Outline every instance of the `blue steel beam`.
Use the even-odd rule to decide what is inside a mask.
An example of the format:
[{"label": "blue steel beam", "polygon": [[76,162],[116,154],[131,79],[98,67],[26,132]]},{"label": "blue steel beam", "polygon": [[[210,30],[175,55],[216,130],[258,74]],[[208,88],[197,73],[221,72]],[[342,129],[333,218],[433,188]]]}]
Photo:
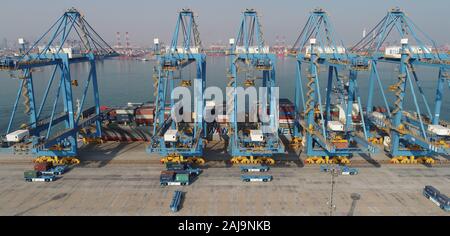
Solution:
[{"label": "blue steel beam", "polygon": [[[247,157],[251,156],[256,157],[270,157],[275,154],[280,153],[284,153],[284,147],[278,136],[278,130],[274,131],[278,121],[276,118],[279,112],[276,108],[278,104],[278,100],[273,93],[272,88],[276,87],[276,71],[275,66],[276,62],[276,58],[274,54],[269,52],[265,44],[259,16],[254,9],[246,9],[242,14],[235,43],[231,43],[229,52],[230,64],[229,70],[231,74],[229,84],[233,89],[232,98],[226,98],[232,100],[233,109],[231,109],[230,120],[230,128],[229,133],[230,141],[228,149],[229,153],[234,157],[242,156]],[[263,133],[265,139],[265,143],[251,143],[259,146],[257,147],[249,147],[251,141],[244,136],[238,135],[242,129],[238,121],[238,111],[243,108],[237,106],[238,102],[237,89],[239,85],[238,64],[246,64],[251,68],[262,72],[262,86],[268,87],[267,97],[264,98],[269,104],[268,110],[271,117],[270,122],[266,123],[274,133]],[[261,110],[266,111],[267,103],[263,102]]]},{"label": "blue steel beam", "polygon": [[[425,105],[426,113],[431,120],[431,124],[440,124],[440,114],[444,92],[443,85],[446,81],[442,78],[442,74],[449,66],[448,54],[439,52],[436,42],[424,32],[400,9],[394,8],[375,26],[365,38],[352,47],[351,52],[355,57],[362,58],[370,61],[372,67],[369,79],[369,95],[366,110],[369,115],[372,110],[374,96],[375,82],[377,80],[383,98],[388,109],[387,121],[370,118],[367,127],[389,128],[391,137],[390,152],[391,156],[431,156],[437,154],[442,154],[446,155],[443,147],[437,147],[434,143],[441,140],[445,141],[446,137],[438,137],[427,130],[429,123],[424,121],[413,84],[413,79]],[[392,63],[400,66],[398,83],[392,86],[396,93],[396,100],[393,104],[394,108],[391,115],[377,70],[379,63]],[[424,93],[414,66],[423,66],[439,69],[434,104],[434,113],[432,113],[427,99]],[[398,57],[381,51],[381,50],[387,40],[392,40],[392,31],[396,31],[401,39],[402,44]],[[412,119],[404,115],[404,98],[408,93],[412,94],[415,110],[418,115],[417,119]],[[420,146],[421,150],[409,150],[411,146]],[[414,130],[418,130],[414,134],[408,133]],[[372,38],[372,33],[377,36]],[[407,91],[408,83],[410,87]]]},{"label": "blue steel beam", "polygon": [[[22,71],[23,76],[8,127],[7,132],[10,132],[17,108],[17,104],[20,97],[24,95],[30,122],[25,126],[30,132],[30,139],[33,146],[33,154],[37,156],[52,154],[66,156],[73,156],[77,154],[77,140],[79,130],[96,122],[96,138],[101,136],[99,99],[98,88],[96,78],[95,61],[100,58],[111,57],[118,55],[95,31],[78,11],[72,8],[65,12],[32,46],[19,57],[0,60],[0,65],[2,69]],[[75,118],[72,89],[72,82],[69,64],[89,62],[91,67],[87,83],[92,82],[94,87],[95,115],[81,120]],[[38,111],[35,105],[35,91],[31,69],[46,66],[55,66],[45,90]],[[62,50],[69,36],[75,34],[79,36],[85,47],[80,49],[81,53],[74,58],[70,58],[68,53],[63,53]],[[55,79],[59,81],[51,113],[49,118],[41,119],[42,112]],[[65,131],[51,138],[51,132],[55,125],[65,122]],[[64,113],[56,115],[56,107],[60,93],[62,93],[64,109]],[[64,151],[53,151],[53,145],[58,145]],[[40,133],[46,131],[45,139],[42,139]],[[39,49],[38,45],[45,43],[43,49]],[[87,94],[85,90],[82,98],[83,102]],[[58,71],[60,76],[55,76]]]},{"label": "blue steel beam", "polygon": [[[343,136],[349,143],[358,135],[354,133],[352,121],[352,113],[354,100],[358,101],[362,119],[364,119],[361,107],[359,94],[356,87],[357,71],[355,67],[360,66],[353,59],[354,57],[347,52],[341,40],[337,37],[328,15],[324,10],[319,8],[312,11],[305,25],[291,50],[295,56],[297,61],[296,96],[304,96],[302,105],[297,98],[295,103],[296,123],[303,117],[299,114],[304,114],[305,124],[301,125],[305,133],[305,151],[307,156],[350,156],[354,153],[361,152],[373,152],[377,149],[366,142],[358,141],[365,138],[356,138],[360,147],[356,148],[336,149],[332,143],[332,137],[334,132],[327,127],[328,121],[332,121],[331,112],[331,106],[334,104],[340,104],[344,109],[346,121]],[[328,68],[328,77],[326,85],[326,100],[323,105],[319,85],[319,66],[324,66]],[[309,91],[305,94],[303,93],[301,67],[302,64],[309,65],[307,85]],[[338,75],[343,71],[349,71],[348,89],[344,89],[343,82]],[[294,130],[294,137],[300,138],[301,134],[299,130]],[[366,128],[363,124],[362,129],[366,138]],[[315,115],[316,108],[319,112],[318,119]],[[332,95],[338,96],[338,99],[332,99]],[[300,109],[301,104],[303,108],[303,113]],[[333,90],[337,89],[338,93]]]},{"label": "blue steel beam", "polygon": [[[189,9],[184,9],[179,12],[172,39],[170,46],[161,56],[160,51],[159,44],[156,44],[157,58],[158,63],[156,69],[157,77],[157,81],[155,105],[156,110],[152,138],[150,144],[147,148],[147,152],[152,153],[158,153],[163,156],[171,154],[177,154],[186,157],[203,156],[203,142],[206,132],[206,125],[203,118],[204,98],[204,93],[206,81],[206,55],[202,52],[201,42],[198,29],[194,17],[194,13]],[[177,127],[176,122],[170,118],[165,119],[164,115],[164,111],[167,105],[174,109],[175,100],[171,98],[166,102],[168,94],[175,88],[174,79],[174,73],[179,71],[181,77],[181,71],[192,63],[196,68],[196,79],[188,78],[194,81],[194,98],[195,116],[193,124],[193,134],[190,136],[185,134],[185,130],[180,130],[179,140],[167,146],[163,136],[167,129]]]}]

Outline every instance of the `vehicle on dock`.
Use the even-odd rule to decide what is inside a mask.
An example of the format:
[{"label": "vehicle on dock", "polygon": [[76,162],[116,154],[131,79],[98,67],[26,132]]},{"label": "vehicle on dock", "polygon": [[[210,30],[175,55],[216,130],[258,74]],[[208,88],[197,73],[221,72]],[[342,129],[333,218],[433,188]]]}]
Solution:
[{"label": "vehicle on dock", "polygon": [[265,172],[269,171],[269,167],[267,166],[263,166],[247,165],[243,165],[245,166],[240,166],[240,170],[243,172]]},{"label": "vehicle on dock", "polygon": [[65,173],[68,169],[69,167],[66,165],[59,165],[54,167],[53,167],[45,171],[41,171],[40,173],[46,175],[61,175]]},{"label": "vehicle on dock", "polygon": [[162,171],[160,177],[160,184],[161,186],[174,185],[189,185],[190,183],[191,177],[189,172],[187,171]]},{"label": "vehicle on dock", "polygon": [[191,175],[193,174],[198,175],[203,171],[199,168],[195,168],[190,165],[191,164],[183,163],[179,164],[175,163],[167,163],[166,165],[166,169],[169,171],[186,171],[190,173]]},{"label": "vehicle on dock", "polygon": [[178,190],[174,192],[174,197],[173,195],[172,201],[170,205],[170,210],[171,208],[172,212],[176,212],[180,209],[183,196],[183,192]]},{"label": "vehicle on dock", "polygon": [[241,177],[242,181],[247,182],[268,182],[273,180],[273,177],[270,175],[241,175]]},{"label": "vehicle on dock", "polygon": [[[338,170],[340,175],[357,175],[359,172],[357,168],[353,168],[346,166],[339,166]],[[331,165],[321,165],[320,167],[320,171],[323,172],[330,172],[333,168],[333,166]]]},{"label": "vehicle on dock", "polygon": [[343,175],[357,175],[358,173],[358,169],[349,167],[347,166],[341,166],[341,169],[340,174]]},{"label": "vehicle on dock", "polygon": [[449,212],[450,210],[450,199],[445,195],[441,193],[435,188],[432,186],[426,185],[423,190],[423,194],[426,198],[430,200],[438,206],[443,210]]},{"label": "vehicle on dock", "polygon": [[51,182],[57,179],[55,175],[47,174],[42,174],[41,172],[33,170],[29,171],[25,171],[24,174],[24,178],[26,182]]}]

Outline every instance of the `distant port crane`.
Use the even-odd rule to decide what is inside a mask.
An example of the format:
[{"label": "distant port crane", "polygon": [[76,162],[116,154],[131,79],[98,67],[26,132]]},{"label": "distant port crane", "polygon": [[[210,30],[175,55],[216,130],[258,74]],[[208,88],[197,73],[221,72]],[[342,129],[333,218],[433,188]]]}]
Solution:
[{"label": "distant port crane", "polygon": [[[337,38],[329,17],[324,9],[318,8],[312,11],[298,38],[294,44],[290,54],[296,57],[297,63],[297,74],[295,82],[295,120],[294,129],[291,141],[291,147],[296,148],[304,147],[307,158],[305,162],[309,164],[334,163],[347,164],[354,153],[374,153],[377,149],[367,141],[367,131],[365,126],[357,80],[357,71],[368,67],[359,67],[347,52],[341,41]],[[321,93],[320,82],[320,71],[322,67],[329,70],[326,85],[326,96],[324,100]],[[303,88],[306,84],[306,94]],[[306,65],[306,70],[301,68]],[[347,72],[350,76],[344,76]]]},{"label": "distant port crane", "polygon": [[[449,148],[450,128],[448,122],[441,119],[440,116],[445,88],[450,86],[450,81],[448,71],[450,64],[447,53],[440,53],[434,40],[423,31],[399,8],[392,8],[387,14],[367,35],[351,48],[351,52],[355,54],[358,60],[368,64],[370,69],[368,97],[366,107],[367,125],[369,129],[375,129],[374,133],[370,135],[373,141],[384,144],[386,151],[390,154],[392,163],[411,163],[424,162],[430,164],[434,163],[433,155],[449,155]],[[394,93],[394,101],[388,102],[379,73],[380,64],[393,64],[399,68],[395,84],[389,86],[388,90]],[[433,79],[436,83],[435,97],[430,106],[416,68],[426,68],[437,72],[437,76],[433,78],[428,77],[427,80]],[[376,86],[377,84],[385,107],[384,111],[374,111],[373,106]],[[415,108],[412,113],[405,110],[406,95],[411,96]],[[396,41],[398,46],[387,46],[386,42]],[[434,104],[434,111],[430,108]],[[376,136],[382,136],[377,140]]]},{"label": "distant port crane", "polygon": [[[69,157],[77,156],[78,135],[83,134],[86,141],[97,141],[101,138],[100,105],[97,80],[96,65],[97,60],[118,55],[100,36],[90,25],[78,10],[70,8],[29,48],[23,46],[21,55],[16,57],[8,57],[0,60],[0,69],[10,71],[19,81],[19,87],[6,132],[2,137],[1,151],[13,153],[31,153],[36,156]],[[42,67],[50,67],[52,72],[44,92],[35,89],[35,84],[44,82],[36,80],[32,71]],[[20,97],[23,97],[24,112],[29,118],[28,123],[22,124],[19,129],[14,132],[15,116],[18,111]],[[79,77],[74,78],[71,74],[71,64],[84,63],[89,64],[89,73],[86,79]],[[89,88],[91,86],[94,100],[94,106],[83,111]],[[78,108],[74,109],[74,93],[80,83],[82,90],[82,96]],[[79,48],[66,47],[70,38],[78,38],[81,43]],[[52,95],[54,100],[50,114],[46,114],[47,102]],[[23,39],[19,39],[19,44],[25,45]],[[63,109],[58,109],[59,104],[63,105]],[[42,98],[38,107],[38,98]]]},{"label": "distant port crane", "polygon": [[[203,110],[205,105],[204,96],[206,77],[206,55],[203,51],[198,27],[192,10],[188,9],[182,9],[178,15],[176,26],[170,46],[165,51],[161,52],[159,45],[159,40],[155,39],[156,56],[158,62],[154,71],[155,105],[155,115],[152,138],[150,144],[146,150],[150,153],[158,153],[164,157],[160,161],[164,163],[171,162],[191,162],[199,164],[204,164],[203,154],[203,150],[206,143],[206,124],[203,118]],[[194,103],[193,122],[182,122],[173,120],[170,112],[164,112],[175,108],[175,100],[170,97],[170,92],[174,90],[177,80],[180,86],[189,87],[193,86],[194,94]],[[190,64],[194,64],[196,68],[196,74],[195,78],[181,78],[183,69],[188,67]]]},{"label": "distant port crane", "polygon": [[[272,90],[276,85],[275,69],[276,63],[276,56],[269,52],[269,47],[265,45],[261,23],[257,13],[254,9],[246,9],[243,13],[236,39],[230,39],[230,50],[228,54],[230,66],[228,73],[228,82],[227,99],[226,109],[230,117],[228,127],[229,143],[228,148],[229,152],[232,156],[231,162],[235,164],[274,164],[275,162],[272,156],[279,153],[284,153],[284,146],[279,137],[279,133],[276,122],[278,122],[278,97],[272,94]],[[268,122],[260,119],[248,120],[244,122],[237,117],[245,113],[242,107],[238,107],[238,94],[237,90],[238,86],[253,87],[259,84],[263,87],[267,87],[267,92],[265,95],[259,94],[265,98],[262,103],[257,105],[260,112],[267,112],[270,118]],[[239,74],[244,74],[244,80],[239,80]],[[248,101],[251,103],[257,102],[255,101]],[[257,111],[249,111],[252,113]]]}]

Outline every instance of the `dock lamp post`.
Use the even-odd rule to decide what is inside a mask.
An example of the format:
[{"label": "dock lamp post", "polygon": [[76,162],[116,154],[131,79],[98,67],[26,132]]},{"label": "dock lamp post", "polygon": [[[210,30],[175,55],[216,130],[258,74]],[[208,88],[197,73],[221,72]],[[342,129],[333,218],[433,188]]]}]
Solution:
[{"label": "dock lamp post", "polygon": [[336,165],[332,167],[330,171],[331,181],[331,189],[329,201],[329,202],[326,203],[329,205],[329,215],[332,216],[336,208],[336,206],[334,203],[334,193],[335,183],[336,183],[335,179],[339,174],[340,169],[339,166]]}]

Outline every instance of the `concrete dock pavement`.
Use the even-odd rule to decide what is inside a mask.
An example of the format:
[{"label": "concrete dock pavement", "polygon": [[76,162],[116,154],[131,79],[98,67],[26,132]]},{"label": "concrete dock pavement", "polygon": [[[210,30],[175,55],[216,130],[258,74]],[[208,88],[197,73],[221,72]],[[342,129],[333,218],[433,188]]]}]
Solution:
[{"label": "concrete dock pavement", "polygon": [[[23,180],[23,171],[32,168],[31,158],[22,156],[0,156],[0,215],[208,215],[329,215],[328,201],[331,187],[329,174],[320,172],[318,165],[298,165],[301,161],[297,158],[285,160],[270,169],[267,173],[273,176],[273,182],[241,182],[240,177],[241,173],[238,167],[229,165],[224,160],[210,160],[203,168],[203,172],[193,184],[188,186],[172,186],[160,187],[159,182],[159,175],[164,166],[159,163],[159,156],[145,153],[145,143],[108,143],[90,147],[84,147],[80,154],[81,164],[74,168],[57,181],[48,183],[28,183]],[[360,167],[359,174],[355,176],[338,176],[335,182],[334,199],[336,207],[334,215],[449,215],[423,196],[421,191],[425,185],[432,185],[450,196],[450,167],[445,165],[430,167],[423,165],[384,165],[376,166],[368,164]],[[177,213],[172,213],[169,208],[172,194],[175,189],[181,189],[186,193],[182,209]],[[359,199],[354,201],[354,194],[359,194]]]}]

